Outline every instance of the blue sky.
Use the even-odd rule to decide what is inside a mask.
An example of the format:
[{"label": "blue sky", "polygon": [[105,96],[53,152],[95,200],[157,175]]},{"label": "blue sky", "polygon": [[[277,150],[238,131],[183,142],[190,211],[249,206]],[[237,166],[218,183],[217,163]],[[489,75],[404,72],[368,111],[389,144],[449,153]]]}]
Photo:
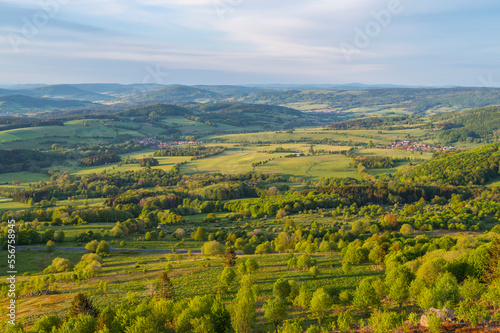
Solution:
[{"label": "blue sky", "polygon": [[274,0],[148,0],[141,1],[121,0],[28,0],[0,1],[0,84],[43,83],[47,84],[93,82],[184,84],[330,83],[334,84],[356,82],[369,84],[500,86],[500,19],[500,2],[495,0]]}]

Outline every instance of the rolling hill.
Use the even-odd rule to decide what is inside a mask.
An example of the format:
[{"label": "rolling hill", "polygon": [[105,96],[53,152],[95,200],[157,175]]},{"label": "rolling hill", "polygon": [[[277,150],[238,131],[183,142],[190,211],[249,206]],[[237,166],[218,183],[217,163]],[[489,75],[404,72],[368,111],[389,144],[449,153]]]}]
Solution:
[{"label": "rolling hill", "polygon": [[311,118],[305,116],[306,114],[294,109],[280,106],[255,104],[231,103],[209,103],[205,104],[191,104],[186,107],[194,111],[202,120],[242,127],[255,126],[261,126],[264,128],[288,128],[296,126],[301,126],[311,122]]},{"label": "rolling hill", "polygon": [[23,90],[22,94],[32,97],[43,98],[64,99],[69,100],[92,101],[90,102],[97,101],[108,100],[113,98],[109,96],[88,91],[69,85],[52,85],[33,89]]},{"label": "rolling hill", "polygon": [[442,130],[437,135],[437,139],[444,141],[448,143],[471,141],[474,139],[498,139],[500,136],[500,106],[492,106],[449,113],[433,117],[433,121],[439,121],[438,125]]},{"label": "rolling hill", "polygon": [[210,101],[217,101],[225,98],[223,95],[207,90],[186,86],[176,85],[149,92],[135,95],[124,98],[123,102],[146,103],[172,103],[187,102]]},{"label": "rolling hill", "polygon": [[12,90],[4,89],[0,89],[0,96],[12,95],[17,93],[16,91]]},{"label": "rolling hill", "polygon": [[271,88],[253,87],[240,86],[230,85],[216,85],[212,86],[208,85],[195,85],[194,88],[206,90],[216,93],[226,95],[247,95],[263,91],[272,90]]},{"label": "rolling hill", "polygon": [[291,105],[295,104],[316,105],[324,105],[324,109],[339,111],[348,111],[360,109],[385,110],[402,109],[409,113],[420,114],[435,113],[453,111],[468,108],[500,104],[500,89],[480,88],[388,88],[384,89],[350,90],[300,90],[266,91],[260,92],[237,99],[238,102],[279,105]]},{"label": "rolling hill", "polygon": [[122,97],[126,96],[131,95],[141,94],[145,92],[150,92],[161,89],[166,87],[164,85],[156,84],[132,84],[126,85],[110,83],[110,84],[102,83],[104,84],[76,84],[70,85],[83,90],[88,91],[95,93],[116,97]]},{"label": "rolling hill", "polygon": [[139,117],[156,118],[160,118],[170,116],[184,116],[192,113],[191,111],[183,107],[178,106],[174,105],[160,104],[153,105],[135,108],[129,109],[116,113],[114,115],[125,117]]},{"label": "rolling hill", "polygon": [[88,103],[72,100],[56,100],[41,98],[37,98],[16,94],[11,95],[0,96],[0,112],[9,113],[21,113],[37,111],[44,111],[50,109],[68,109],[82,107],[88,105]]}]

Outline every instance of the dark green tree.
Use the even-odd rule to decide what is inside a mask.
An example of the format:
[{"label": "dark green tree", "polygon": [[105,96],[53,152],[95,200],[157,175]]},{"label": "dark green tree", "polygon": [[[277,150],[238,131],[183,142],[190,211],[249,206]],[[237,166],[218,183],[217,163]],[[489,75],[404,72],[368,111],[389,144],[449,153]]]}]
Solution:
[{"label": "dark green tree", "polygon": [[72,302],[71,306],[68,312],[68,317],[75,317],[81,314],[87,314],[96,317],[99,315],[99,311],[86,296],[82,293],[78,293],[74,298]]},{"label": "dark green tree", "polygon": [[223,257],[223,263],[225,267],[233,267],[236,265],[236,261],[237,257],[235,252],[234,247],[228,247],[224,256]]},{"label": "dark green tree", "polygon": [[265,312],[264,316],[269,322],[274,324],[276,331],[279,324],[285,319],[287,315],[286,302],[284,299],[276,298],[271,298],[264,304],[263,308]]},{"label": "dark green tree", "polygon": [[168,299],[173,299],[175,295],[174,287],[171,281],[168,276],[167,272],[163,271],[160,275],[159,279],[156,286],[156,294],[159,298]]},{"label": "dark green tree", "polygon": [[229,311],[227,310],[222,301],[219,294],[214,301],[211,308],[210,319],[212,323],[215,333],[225,333],[229,331],[231,327],[231,316]]},{"label": "dark green tree", "polygon": [[487,256],[488,258],[485,267],[483,279],[487,284],[499,277],[500,255],[500,238],[495,238],[487,252]]}]

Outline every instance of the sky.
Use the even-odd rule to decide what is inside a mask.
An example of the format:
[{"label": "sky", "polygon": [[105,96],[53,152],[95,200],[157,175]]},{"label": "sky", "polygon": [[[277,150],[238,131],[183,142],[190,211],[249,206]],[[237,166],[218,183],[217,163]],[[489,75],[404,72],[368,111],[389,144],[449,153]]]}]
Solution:
[{"label": "sky", "polygon": [[461,86],[500,87],[500,0],[214,0],[0,0],[0,84],[117,83],[200,84],[339,84],[350,83],[434,86]]}]

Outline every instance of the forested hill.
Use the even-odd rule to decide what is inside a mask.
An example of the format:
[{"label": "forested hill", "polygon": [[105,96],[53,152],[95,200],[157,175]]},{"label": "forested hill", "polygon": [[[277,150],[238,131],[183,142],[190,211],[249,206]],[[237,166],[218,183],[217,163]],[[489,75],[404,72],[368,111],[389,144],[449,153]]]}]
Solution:
[{"label": "forested hill", "polygon": [[413,118],[416,118],[417,116],[400,116],[396,117],[374,117],[358,119],[354,119],[341,122],[334,123],[328,126],[329,128],[337,130],[366,129],[381,129],[388,130],[401,127],[408,124],[411,124]]},{"label": "forested hill", "polygon": [[338,110],[346,110],[364,107],[378,107],[383,109],[402,108],[412,113],[419,114],[434,110],[459,110],[467,108],[500,104],[500,89],[472,88],[457,88],[428,88],[406,89],[399,88],[379,89],[372,89],[360,91],[338,90],[297,90],[275,91],[265,91],[252,94],[237,100],[241,102],[280,105],[289,105],[295,103],[325,104]]},{"label": "forested hill", "polygon": [[[242,127],[253,126],[261,126],[265,128],[274,128],[278,127],[287,128],[311,125],[314,117],[306,117],[306,114],[294,109],[280,106],[270,105],[249,104],[237,103],[211,103],[209,104],[191,104],[187,107],[197,113],[201,119],[207,120],[216,123],[222,123],[234,126]],[[328,119],[331,121],[331,117]]]},{"label": "forested hill", "polygon": [[433,117],[433,119],[439,121],[439,125],[442,129],[437,135],[438,139],[448,143],[471,141],[478,138],[495,139],[500,138],[500,106],[492,106],[488,107],[485,107],[443,114]]},{"label": "forested hill", "polygon": [[0,112],[21,113],[27,111],[33,112],[31,111],[42,110],[48,108],[57,108],[55,109],[64,108],[72,108],[83,107],[89,104],[84,102],[73,100],[60,100],[41,98],[36,98],[17,94],[12,95],[0,96]]},{"label": "forested hill", "polygon": [[187,86],[177,85],[141,94],[130,96],[124,99],[125,102],[144,103],[176,103],[183,102],[206,101],[214,101],[222,99],[222,95],[211,91]]},{"label": "forested hill", "polygon": [[197,104],[197,108],[199,111],[207,113],[226,114],[252,113],[261,114],[272,114],[276,115],[281,114],[297,116],[302,116],[303,114],[299,111],[291,108],[279,106],[268,105],[254,104],[232,103],[214,103],[210,104]]},{"label": "forested hill", "polygon": [[184,116],[192,113],[190,111],[183,107],[167,104],[156,104],[152,105],[130,109],[116,113],[117,116],[134,117],[143,117],[154,118],[177,115],[178,116]]},{"label": "forested hill", "polygon": [[411,169],[407,174],[402,176],[403,181],[410,179],[418,183],[433,184],[431,183],[441,184],[464,185],[480,185],[495,178],[500,176],[499,171],[500,151],[500,143],[486,145],[472,150],[457,152],[453,152],[441,153],[429,161],[421,164]]},{"label": "forested hill", "polygon": [[17,172],[21,171],[40,172],[40,168],[48,167],[51,166],[54,161],[60,161],[64,160],[64,155],[58,152],[41,152],[37,150],[21,149],[0,149],[0,165],[3,167],[0,173]]},{"label": "forested hill", "polygon": [[263,128],[288,128],[302,126],[312,125],[315,120],[322,119],[321,116],[325,117],[325,121],[331,121],[333,117],[329,115],[318,115],[303,113],[294,109],[280,106],[236,103],[181,103],[180,105],[166,104],[158,104],[128,109],[114,114],[116,116],[122,117],[143,118],[151,120],[158,120],[173,116],[181,116],[197,122],[204,123],[217,128],[219,124],[223,124],[241,127],[256,126],[260,126]]}]

